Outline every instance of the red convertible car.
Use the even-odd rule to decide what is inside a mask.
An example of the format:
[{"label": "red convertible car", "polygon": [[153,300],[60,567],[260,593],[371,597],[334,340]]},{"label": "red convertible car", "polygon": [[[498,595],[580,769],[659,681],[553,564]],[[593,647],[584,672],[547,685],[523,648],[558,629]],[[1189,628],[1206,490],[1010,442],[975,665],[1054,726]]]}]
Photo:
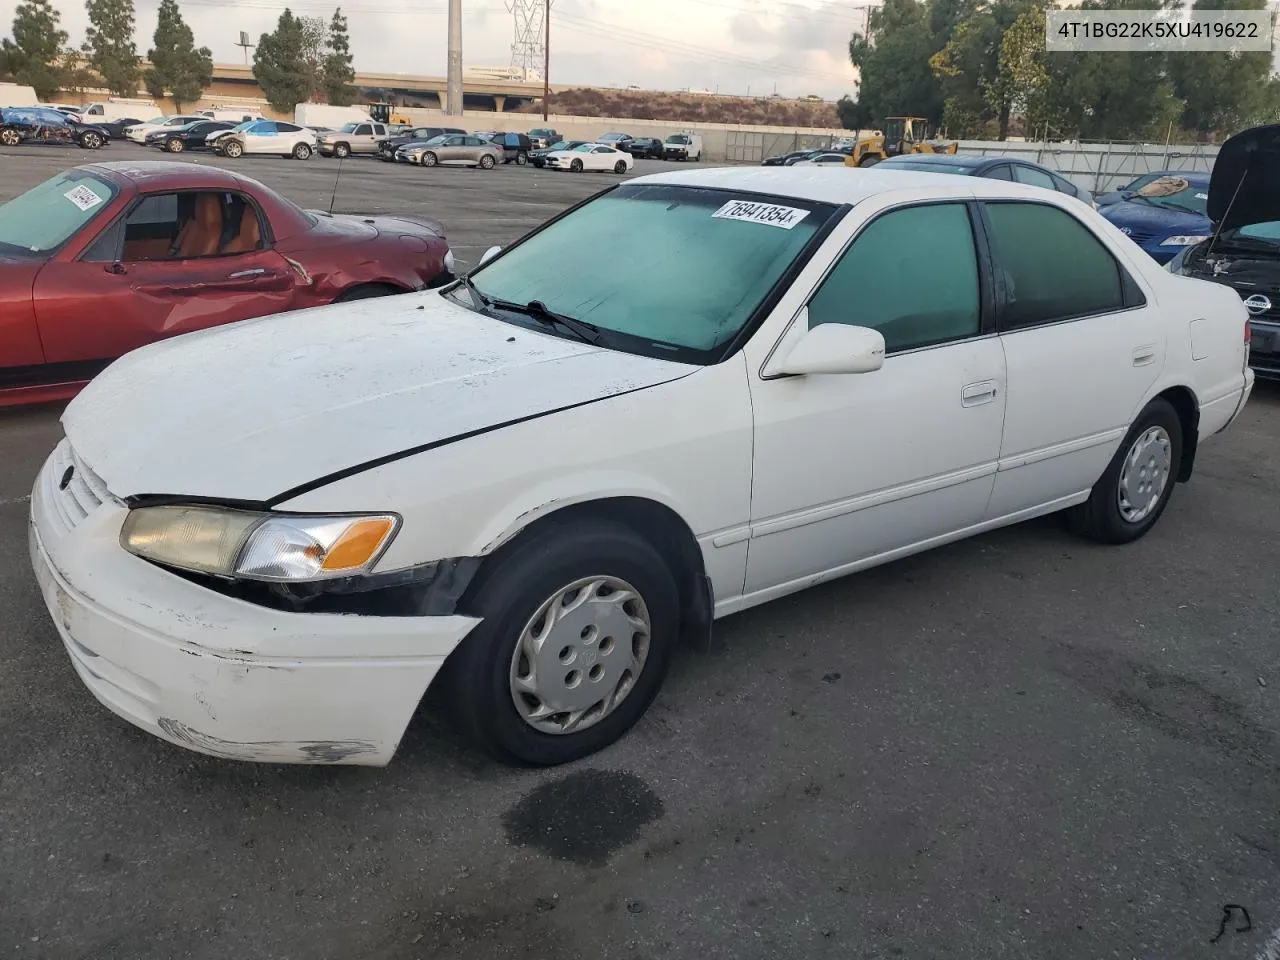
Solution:
[{"label": "red convertible car", "polygon": [[451,281],[453,259],[440,226],[425,220],[331,215],[302,209],[256,181],[226,171],[191,163],[131,161],[83,165],[61,173],[0,207],[0,406],[68,398],[113,359],[152,341],[216,325],[327,303],[417,290]]}]

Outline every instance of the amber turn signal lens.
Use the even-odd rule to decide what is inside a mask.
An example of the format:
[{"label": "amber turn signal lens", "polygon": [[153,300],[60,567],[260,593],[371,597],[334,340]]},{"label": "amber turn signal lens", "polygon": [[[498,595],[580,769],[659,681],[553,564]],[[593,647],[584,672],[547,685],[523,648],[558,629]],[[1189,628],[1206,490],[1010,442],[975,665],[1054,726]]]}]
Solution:
[{"label": "amber turn signal lens", "polygon": [[394,528],[394,522],[391,518],[378,517],[358,521],[350,525],[327,552],[321,565],[323,571],[329,573],[363,567],[374,557]]}]

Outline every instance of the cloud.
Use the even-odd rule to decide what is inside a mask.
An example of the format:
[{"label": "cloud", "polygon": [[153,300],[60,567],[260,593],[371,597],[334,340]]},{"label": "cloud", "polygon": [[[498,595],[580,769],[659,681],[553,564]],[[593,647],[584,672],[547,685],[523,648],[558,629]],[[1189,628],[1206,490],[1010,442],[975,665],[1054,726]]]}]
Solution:
[{"label": "cloud", "polygon": [[754,14],[743,12],[734,15],[730,23],[730,34],[732,38],[743,43],[755,45],[774,45],[777,40],[777,35],[763,26]]}]

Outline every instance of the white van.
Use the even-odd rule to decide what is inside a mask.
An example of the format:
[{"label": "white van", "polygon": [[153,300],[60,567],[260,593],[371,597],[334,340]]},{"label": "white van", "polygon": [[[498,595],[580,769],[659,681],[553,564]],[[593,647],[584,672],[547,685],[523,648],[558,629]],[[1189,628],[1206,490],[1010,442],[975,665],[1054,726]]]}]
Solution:
[{"label": "white van", "polygon": [[86,122],[110,122],[127,119],[144,119],[157,116],[158,109],[152,99],[112,98],[107,101],[97,101],[88,104],[79,112]]},{"label": "white van", "polygon": [[667,137],[663,144],[663,158],[667,160],[694,161],[700,160],[703,148],[703,141],[700,135],[688,133],[679,133]]},{"label": "white van", "polygon": [[240,123],[252,120],[263,119],[261,111],[254,108],[232,107],[214,108],[192,111],[196,115],[210,120],[229,121]]}]

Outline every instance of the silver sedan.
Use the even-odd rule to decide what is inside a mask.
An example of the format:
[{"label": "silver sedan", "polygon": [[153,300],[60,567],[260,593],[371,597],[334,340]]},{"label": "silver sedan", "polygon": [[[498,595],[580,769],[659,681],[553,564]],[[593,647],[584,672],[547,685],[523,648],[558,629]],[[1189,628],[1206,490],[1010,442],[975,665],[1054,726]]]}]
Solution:
[{"label": "silver sedan", "polygon": [[476,135],[440,135],[425,142],[401,147],[397,152],[397,157],[425,167],[433,167],[439,165],[457,165],[478,166],[484,169],[492,169],[503,158],[502,148],[477,136]]}]

